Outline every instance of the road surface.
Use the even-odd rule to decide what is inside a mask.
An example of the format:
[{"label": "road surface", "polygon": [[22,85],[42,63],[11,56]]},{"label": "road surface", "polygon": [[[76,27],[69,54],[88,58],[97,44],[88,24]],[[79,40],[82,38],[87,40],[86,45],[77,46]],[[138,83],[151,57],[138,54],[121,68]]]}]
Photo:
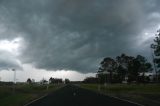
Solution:
[{"label": "road surface", "polygon": [[138,105],[123,101],[110,97],[100,94],[84,89],[81,88],[73,85],[68,85],[43,98],[32,103],[26,106],[138,106]]}]

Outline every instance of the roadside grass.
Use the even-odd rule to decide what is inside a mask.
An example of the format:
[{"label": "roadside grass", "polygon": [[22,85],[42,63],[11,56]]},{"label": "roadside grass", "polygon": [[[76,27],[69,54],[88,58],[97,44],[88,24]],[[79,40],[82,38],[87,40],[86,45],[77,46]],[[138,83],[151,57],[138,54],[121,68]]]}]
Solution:
[{"label": "roadside grass", "polygon": [[118,97],[124,99],[133,101],[138,103],[143,104],[147,106],[160,106],[160,84],[107,84],[106,86],[102,85],[94,84],[81,84],[81,87],[84,88],[96,91],[97,92],[103,93],[103,94],[111,96]]},{"label": "roadside grass", "polygon": [[14,93],[13,91],[13,87],[11,86],[0,86],[0,106],[22,106],[27,103],[46,94],[54,91],[64,85],[49,85],[47,90],[47,86],[45,85],[40,85],[36,84],[32,85],[24,84],[20,84],[22,85],[16,85]]}]

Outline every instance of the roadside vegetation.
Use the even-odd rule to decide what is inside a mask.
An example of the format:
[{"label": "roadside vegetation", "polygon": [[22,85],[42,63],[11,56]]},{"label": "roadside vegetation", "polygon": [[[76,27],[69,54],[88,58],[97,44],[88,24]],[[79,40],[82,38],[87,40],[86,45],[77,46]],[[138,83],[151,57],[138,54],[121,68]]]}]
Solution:
[{"label": "roadside vegetation", "polygon": [[32,84],[17,84],[15,87],[15,89],[13,89],[13,86],[0,86],[0,106],[22,106],[27,103],[44,95],[54,91],[62,86],[62,85],[58,84],[60,85],[54,85],[52,84],[48,85]]},{"label": "roadside vegetation", "polygon": [[142,104],[146,106],[159,106],[160,104],[160,84],[107,84],[106,86],[101,84],[102,85],[98,84],[81,84],[81,87],[87,89],[107,95],[117,97],[123,99],[132,101]]}]

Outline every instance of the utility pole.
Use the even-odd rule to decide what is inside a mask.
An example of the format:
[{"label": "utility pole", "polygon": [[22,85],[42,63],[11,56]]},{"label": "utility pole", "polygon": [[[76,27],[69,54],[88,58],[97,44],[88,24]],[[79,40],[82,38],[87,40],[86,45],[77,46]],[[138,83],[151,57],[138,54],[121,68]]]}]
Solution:
[{"label": "utility pole", "polygon": [[14,69],[11,70],[14,71],[14,84],[16,84],[16,70]]},{"label": "utility pole", "polygon": [[151,49],[151,53],[153,61],[153,64],[156,76],[156,81],[158,82],[157,68],[155,62],[155,58],[153,52],[152,51],[152,47]]},{"label": "utility pole", "polygon": [[15,93],[16,80],[16,70],[14,69],[11,70],[14,72],[14,76],[13,89],[13,93]]}]

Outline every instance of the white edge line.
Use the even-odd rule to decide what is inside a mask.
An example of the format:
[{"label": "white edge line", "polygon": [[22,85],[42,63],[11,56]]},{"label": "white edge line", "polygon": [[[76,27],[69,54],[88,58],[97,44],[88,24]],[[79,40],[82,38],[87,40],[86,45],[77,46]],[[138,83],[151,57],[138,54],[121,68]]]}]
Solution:
[{"label": "white edge line", "polygon": [[106,96],[108,96],[116,99],[130,103],[135,104],[141,106],[146,106],[141,104],[128,100],[119,98],[120,97],[116,97],[108,95]]},{"label": "white edge line", "polygon": [[35,102],[47,96],[49,94],[46,94],[42,96],[34,100],[33,100],[30,102],[22,106],[27,106],[33,103],[34,102]]},{"label": "white edge line", "polygon": [[[126,102],[130,103],[141,106],[146,106],[141,104],[128,100],[119,98],[120,97],[117,97],[105,94],[104,93],[92,90],[90,91],[96,92],[103,95],[113,98]],[[88,89],[86,88],[80,87],[80,88],[84,89]],[[90,90],[89,88],[88,90]]]},{"label": "white edge line", "polygon": [[[47,94],[46,94],[42,96],[36,99],[35,99],[24,105],[22,106],[27,106],[31,104],[32,104],[32,103],[44,98],[45,97],[49,95]],[[65,86],[67,85],[65,85],[59,88],[57,89],[63,88]],[[56,91],[56,90],[55,89],[55,91]]]}]

